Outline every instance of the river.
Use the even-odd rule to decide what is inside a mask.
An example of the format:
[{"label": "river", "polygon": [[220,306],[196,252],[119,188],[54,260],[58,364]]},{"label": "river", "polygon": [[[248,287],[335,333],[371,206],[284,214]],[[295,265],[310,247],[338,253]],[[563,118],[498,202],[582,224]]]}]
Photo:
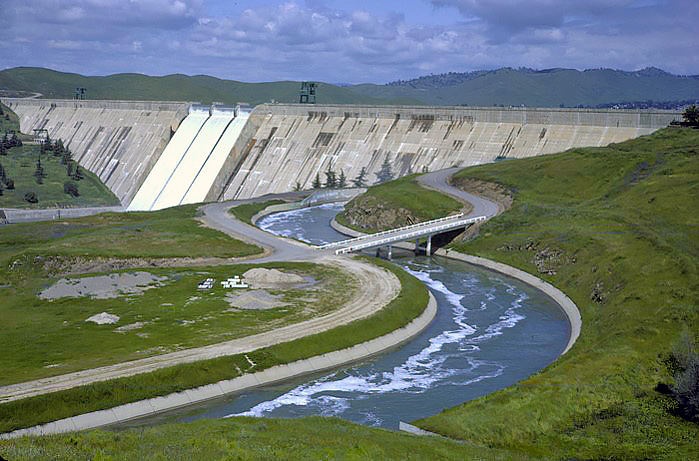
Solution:
[{"label": "river", "polygon": [[[364,424],[396,429],[399,421],[410,421],[436,414],[442,410],[503,388],[522,380],[553,362],[564,349],[571,331],[567,319],[555,302],[543,293],[515,279],[472,265],[439,257],[414,256],[409,252],[394,251],[393,261],[425,283],[438,301],[438,312],[435,319],[426,330],[409,342],[374,358],[333,371],[303,377],[280,384],[253,389],[234,395],[132,422],[128,426],[242,415],[273,417],[294,417],[310,415],[334,416]],[[342,208],[341,203],[271,214],[257,224],[267,231],[319,244],[346,238],[332,229],[328,223]]]}]

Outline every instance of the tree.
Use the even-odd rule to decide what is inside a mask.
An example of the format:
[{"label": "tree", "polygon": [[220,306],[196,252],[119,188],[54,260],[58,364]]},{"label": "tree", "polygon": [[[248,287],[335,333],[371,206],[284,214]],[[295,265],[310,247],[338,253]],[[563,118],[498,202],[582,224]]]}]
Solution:
[{"label": "tree", "polygon": [[67,165],[68,163],[72,161],[72,153],[67,147],[63,153],[61,162],[63,165]]},{"label": "tree", "polygon": [[319,173],[317,173],[313,181],[312,186],[313,189],[318,189],[322,186],[320,178]]},{"label": "tree", "polygon": [[16,132],[13,132],[12,136],[10,140],[12,147],[20,147],[23,145]]},{"label": "tree", "polygon": [[336,174],[332,169],[331,171],[330,166],[329,166],[327,171],[325,172],[326,180],[324,187],[332,189],[337,187],[337,183]]},{"label": "tree", "polygon": [[685,123],[691,126],[699,127],[699,108],[695,105],[691,105],[685,109],[683,113],[683,117],[685,121]]},{"label": "tree", "polygon": [[7,148],[3,145],[5,144],[0,143],[0,156],[6,156],[7,154]]},{"label": "tree", "polygon": [[389,161],[389,157],[387,153],[384,161],[381,166],[379,171],[376,175],[378,182],[381,183],[389,181],[393,179],[394,175],[391,169],[391,165]]},{"label": "tree", "polygon": [[294,186],[293,191],[300,191],[302,190],[302,186],[300,182],[298,181],[296,181]]},{"label": "tree", "polygon": [[341,172],[339,177],[337,181],[337,187],[339,188],[343,188],[347,187],[347,180],[343,170],[341,168]]},{"label": "tree", "polygon": [[80,195],[79,193],[77,184],[71,181],[68,181],[64,182],[64,193],[65,193],[73,197],[77,197]]},{"label": "tree", "polygon": [[5,181],[5,185],[8,190],[14,190],[15,188],[14,180],[7,178]]},{"label": "tree", "polygon": [[37,159],[36,169],[35,170],[34,175],[38,184],[43,184],[43,179],[45,176],[44,170],[42,165],[41,164],[41,160],[39,159],[41,158]]},{"label": "tree", "polygon": [[366,182],[366,167],[362,167],[357,177],[352,180],[354,186],[360,188],[360,187],[364,187]]},{"label": "tree", "polygon": [[78,164],[76,164],[75,169],[75,170],[72,177],[73,177],[74,180],[78,181],[84,178],[84,176],[80,167]]}]

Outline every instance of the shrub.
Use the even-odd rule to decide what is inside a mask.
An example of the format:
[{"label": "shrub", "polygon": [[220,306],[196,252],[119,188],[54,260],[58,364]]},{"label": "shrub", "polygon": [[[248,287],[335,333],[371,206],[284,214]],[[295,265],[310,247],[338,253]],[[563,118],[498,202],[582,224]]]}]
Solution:
[{"label": "shrub", "polygon": [[35,204],[33,203],[38,203],[38,198],[35,192],[27,192],[24,196],[24,200],[30,203]]},{"label": "shrub", "polygon": [[672,355],[678,366],[678,370],[674,375],[674,383],[670,388],[672,395],[677,402],[679,407],[678,409],[682,417],[690,421],[699,421],[699,355],[696,350],[691,337],[688,331],[684,331],[681,336],[679,342],[674,346]]},{"label": "shrub", "polygon": [[71,181],[66,181],[64,184],[64,192],[69,195],[73,197],[78,197],[79,193],[77,184]]}]

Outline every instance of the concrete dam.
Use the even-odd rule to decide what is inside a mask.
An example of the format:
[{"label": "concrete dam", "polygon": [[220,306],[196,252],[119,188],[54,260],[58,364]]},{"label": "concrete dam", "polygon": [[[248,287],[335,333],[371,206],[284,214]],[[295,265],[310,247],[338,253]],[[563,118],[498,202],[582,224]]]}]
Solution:
[{"label": "concrete dam", "polygon": [[330,169],[351,181],[365,168],[367,185],[377,181],[376,174],[386,162],[395,176],[455,166],[470,166],[507,158],[521,158],[558,152],[574,147],[601,146],[651,133],[682,117],[679,112],[647,110],[492,108],[273,104],[260,105],[250,112],[242,108],[210,107],[187,103],[7,99],[2,101],[18,114],[22,132],[31,133],[35,129],[45,129],[52,139],[62,138],[80,165],[97,174],[130,210],[155,210],[182,204],[229,199],[242,199],[272,193],[288,192],[296,187],[310,188],[316,175],[325,180],[324,172]]}]

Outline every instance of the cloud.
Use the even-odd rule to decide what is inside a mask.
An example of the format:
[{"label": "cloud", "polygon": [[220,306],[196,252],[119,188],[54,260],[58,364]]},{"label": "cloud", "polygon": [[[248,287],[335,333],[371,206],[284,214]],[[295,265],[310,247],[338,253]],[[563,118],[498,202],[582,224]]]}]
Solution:
[{"label": "cloud", "polygon": [[[697,0],[575,0],[408,0],[398,3],[344,2],[315,0],[221,3],[225,0],[3,0],[3,13],[0,17],[0,68],[22,65],[50,66],[61,70],[97,74],[123,72],[208,74],[245,81],[309,79],[337,82],[382,82],[441,72],[524,66],[538,68],[561,67],[587,68],[606,67],[634,69],[652,65],[677,73],[699,74],[699,53],[693,50],[699,13]],[[430,12],[430,5],[438,9],[433,18],[421,18]]]}]

